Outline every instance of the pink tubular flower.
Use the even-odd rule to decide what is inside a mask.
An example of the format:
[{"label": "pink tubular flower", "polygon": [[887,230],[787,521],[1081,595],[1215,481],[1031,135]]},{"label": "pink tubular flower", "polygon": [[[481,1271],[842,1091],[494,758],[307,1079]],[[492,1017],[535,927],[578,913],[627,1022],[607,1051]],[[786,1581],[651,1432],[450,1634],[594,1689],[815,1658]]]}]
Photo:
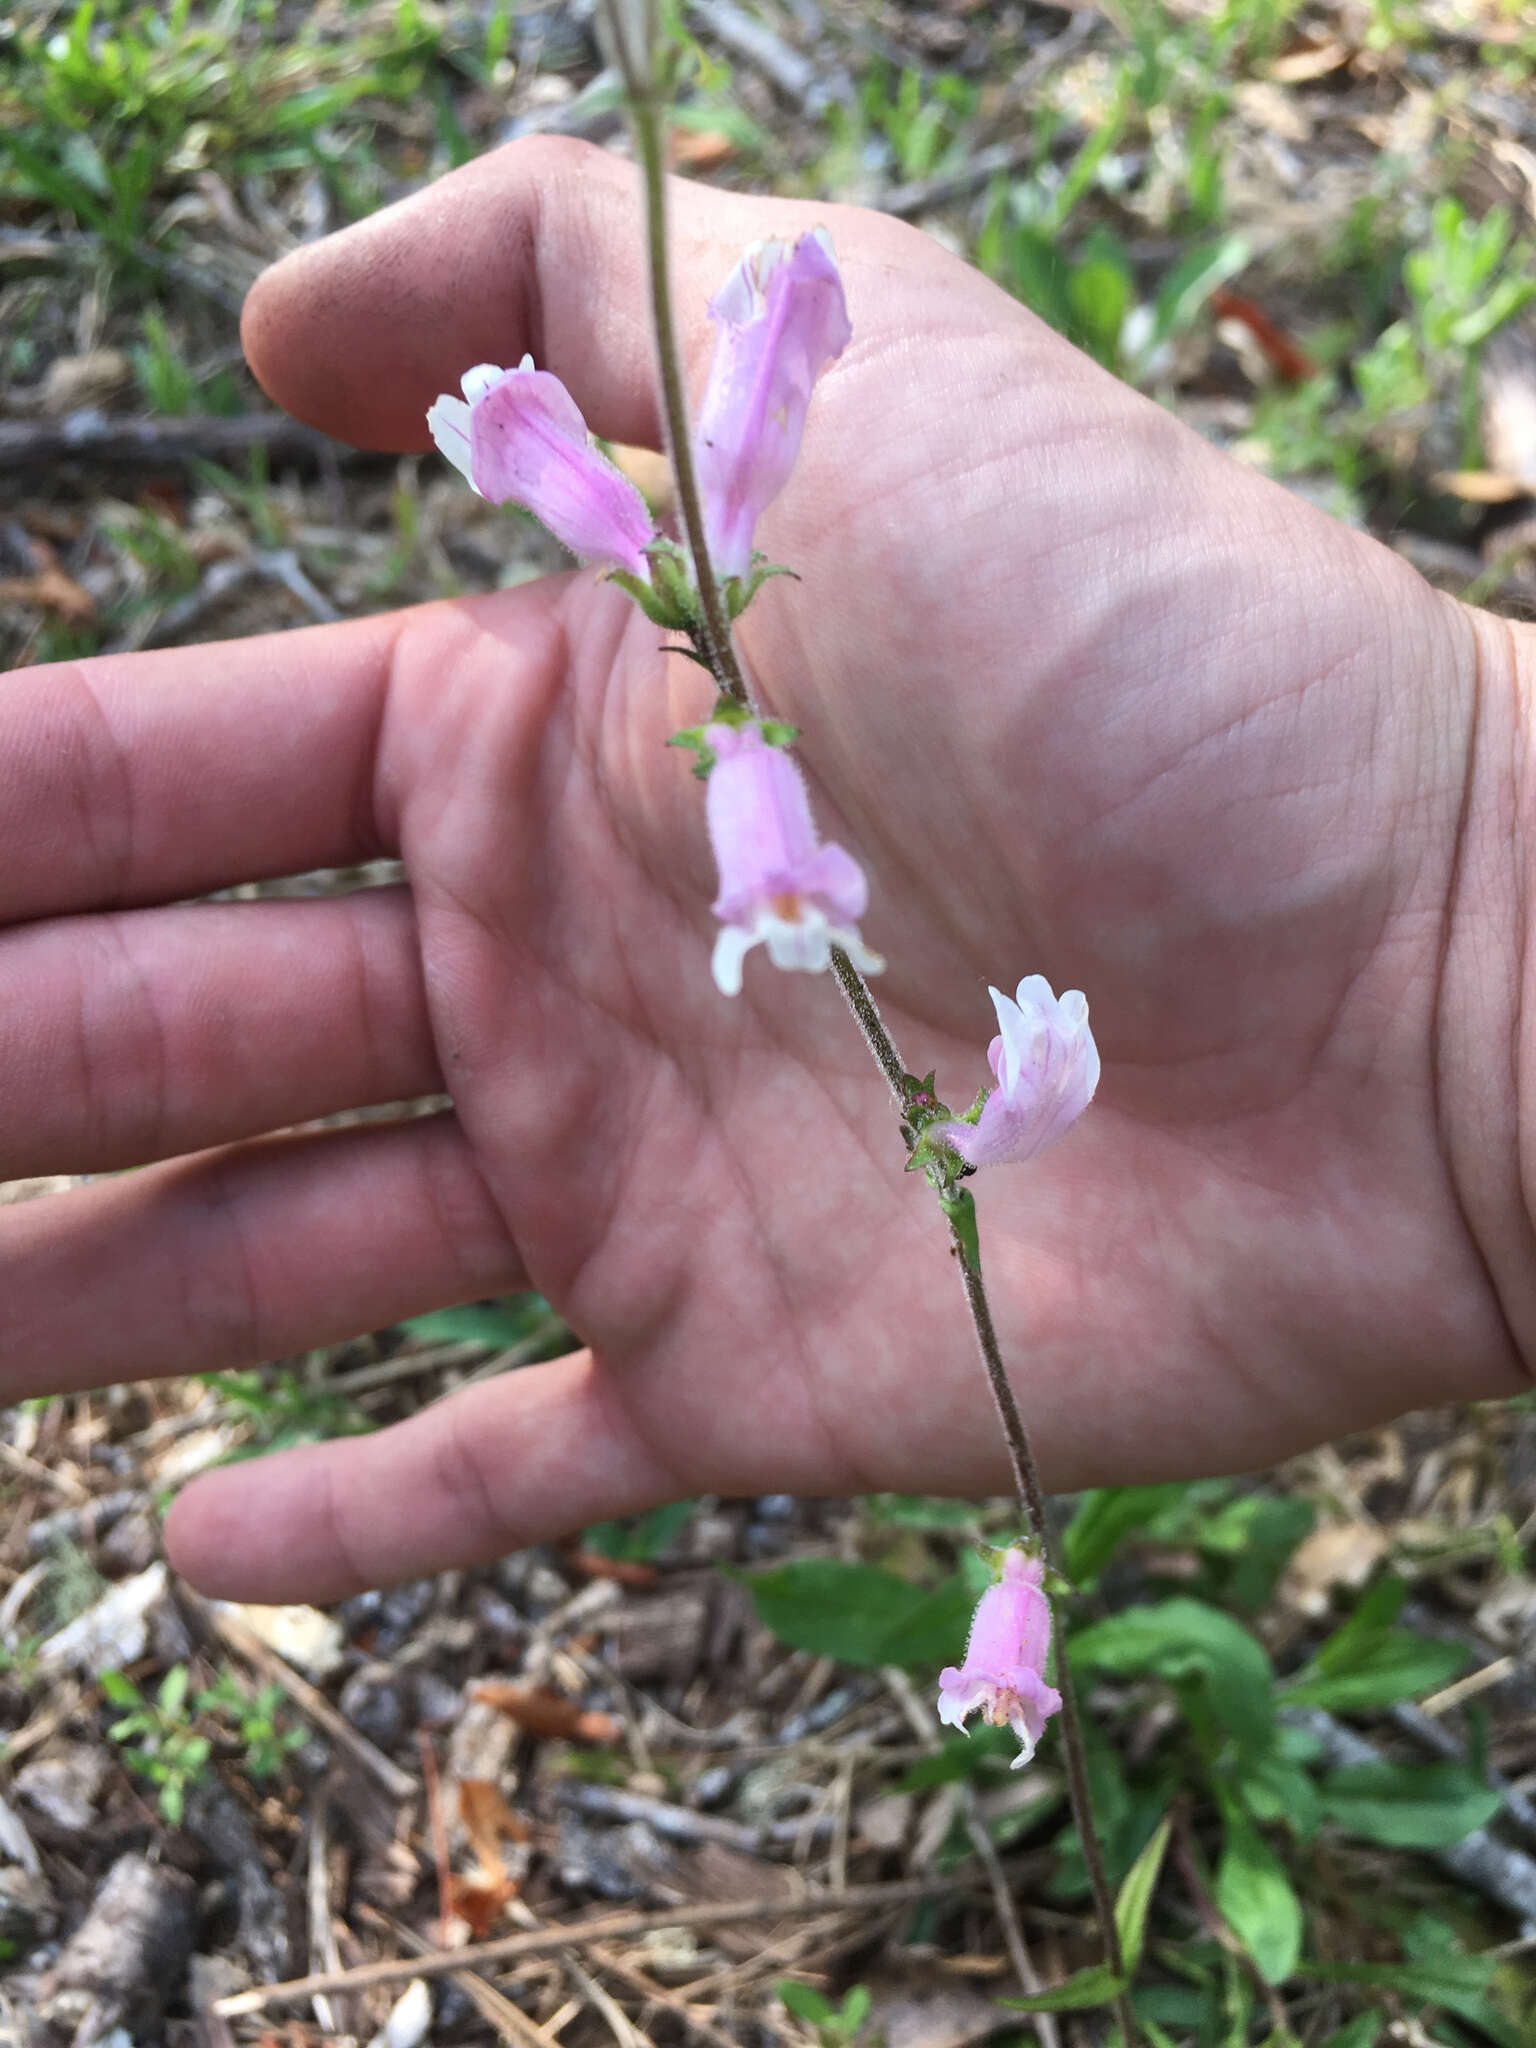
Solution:
[{"label": "pink tubular flower", "polygon": [[713,980],[725,996],[739,994],[745,953],[762,942],[777,968],[820,972],[829,966],[832,946],[838,946],[865,974],[879,972],[885,963],[865,947],[856,925],[868,904],[867,880],[855,859],[839,845],[819,843],[803,779],[786,750],[769,744],[757,727],[711,724],[703,734],[715,757],[706,788],[707,822],[721,886],[713,910],[722,923],[712,957]]},{"label": "pink tubular flower", "polygon": [[1058,1001],[1045,977],[1033,975],[1019,982],[1016,1001],[990,988],[1001,1031],[989,1046],[989,1061],[999,1086],[988,1098],[975,1125],[957,1121],[934,1126],[932,1133],[973,1167],[1030,1160],[1061,1137],[1092,1100],[1100,1075],[1100,1060],[1088,1023],[1088,1003],[1081,991],[1066,991]]},{"label": "pink tubular flower", "polygon": [[614,565],[649,581],[649,566],[643,551],[657,533],[639,490],[593,445],[578,407],[557,376],[535,370],[527,355],[519,367],[505,371],[488,364],[471,369],[462,378],[463,399],[441,395],[428,412],[428,426],[438,447],[482,497],[493,503],[515,501],[526,508],[581,560]]},{"label": "pink tubular flower", "polygon": [[974,1613],[963,1667],[947,1667],[940,1673],[939,1720],[962,1729],[969,1715],[980,1707],[991,1726],[1011,1725],[1021,1745],[1011,1767],[1020,1768],[1032,1759],[1048,1718],[1062,1707],[1061,1696],[1043,1677],[1050,1644],[1052,1610],[1042,1588],[1043,1565],[1016,1546],[1005,1553],[1000,1580],[983,1592]]},{"label": "pink tubular flower", "polygon": [[819,228],[801,237],[792,247],[773,240],[751,247],[709,305],[720,331],[695,435],[697,466],[710,551],[720,575],[746,577],[751,567],[753,526],[783,486],[796,459],[813,384],[823,368],[843,351],[852,331],[830,239]]}]

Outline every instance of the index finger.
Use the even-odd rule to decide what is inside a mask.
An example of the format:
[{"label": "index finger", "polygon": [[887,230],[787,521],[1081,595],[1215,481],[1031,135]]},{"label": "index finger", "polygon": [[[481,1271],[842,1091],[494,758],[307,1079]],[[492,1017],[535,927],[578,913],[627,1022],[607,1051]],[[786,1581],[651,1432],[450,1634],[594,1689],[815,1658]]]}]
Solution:
[{"label": "index finger", "polygon": [[[513,364],[526,352],[565,381],[594,431],[612,439],[659,447],[641,203],[635,166],[592,145],[553,137],[526,139],[490,153],[364,221],[287,256],[258,280],[246,302],[241,335],[253,370],[268,392],[291,414],[357,446],[403,450],[430,446],[424,415],[438,393],[457,390],[463,370],[476,363]],[[674,179],[671,261],[681,340],[698,368],[712,341],[706,306],[748,243],[766,237],[791,238],[819,224],[831,227],[842,260],[852,253],[854,282],[890,275],[923,237],[898,222],[858,209],[730,194]]]}]

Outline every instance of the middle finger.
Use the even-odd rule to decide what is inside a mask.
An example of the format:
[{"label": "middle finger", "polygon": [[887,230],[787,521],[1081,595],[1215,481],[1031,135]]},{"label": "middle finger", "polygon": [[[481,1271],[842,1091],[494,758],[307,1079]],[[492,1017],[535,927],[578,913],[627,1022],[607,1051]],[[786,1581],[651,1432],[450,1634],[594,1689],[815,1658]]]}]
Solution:
[{"label": "middle finger", "polygon": [[411,899],[404,889],[380,889],[339,898],[197,905],[50,920],[0,934],[0,1179],[113,1170],[204,1148],[341,1111],[431,1092],[442,1085],[430,1029]]}]

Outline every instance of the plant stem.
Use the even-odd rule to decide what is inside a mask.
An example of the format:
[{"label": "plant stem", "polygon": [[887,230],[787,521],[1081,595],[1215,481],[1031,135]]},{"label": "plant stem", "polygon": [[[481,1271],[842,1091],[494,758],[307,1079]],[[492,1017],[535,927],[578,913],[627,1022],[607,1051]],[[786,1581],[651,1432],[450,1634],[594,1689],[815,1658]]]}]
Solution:
[{"label": "plant stem", "polygon": [[[951,1222],[951,1237],[976,1338],[1013,1470],[1015,1487],[1030,1532],[1053,1571],[1060,1571],[1044,1493],[1025,1424],[1005,1368],[979,1263],[972,1260],[959,1232]],[[1061,1699],[1060,1731],[1068,1779],[1070,1805],[1078,1831],[1107,1961],[1116,1976],[1124,1976],[1124,1960],[1110,1891],[1094,1820],[1081,1721],[1064,1641],[1058,1647],[1056,1680]],[[1125,2048],[1131,2048],[1138,2038],[1127,1995],[1123,1990],[1114,2002]]]},{"label": "plant stem", "polygon": [[[630,64],[622,35],[616,35],[645,187],[651,305],[666,429],[680,508],[700,603],[702,648],[720,689],[737,703],[750,708],[751,696],[734,651],[729,618],[709,555],[689,437],[686,401],[669,286],[662,101],[652,81],[649,56],[643,73]],[[951,1234],[978,1343],[1007,1444],[1023,1519],[1048,1561],[1053,1555],[1044,1497],[1025,1426],[1005,1370],[980,1269],[951,1222]],[[1117,1976],[1123,1973],[1123,1958],[1092,1811],[1080,1719],[1064,1653],[1058,1659],[1058,1688],[1062,1696],[1061,1727],[1072,1815],[1080,1837],[1108,1963]],[[905,1117],[907,1069],[863,977],[840,947],[831,950],[833,971],[861,1033]],[[1126,2048],[1138,2040],[1127,1998],[1122,1993],[1114,2004]]]},{"label": "plant stem", "polygon": [[833,971],[868,1047],[881,1068],[899,1106],[904,1106],[902,1085],[906,1075],[906,1070],[893,1041],[882,1020],[867,983],[842,948],[834,946],[830,951]]},{"label": "plant stem", "polygon": [[660,375],[665,427],[680,512],[692,562],[699,601],[703,647],[723,692],[744,707],[750,706],[750,694],[733,646],[729,617],[709,554],[689,434],[686,400],[669,286],[665,172],[663,161],[663,109],[654,92],[630,92],[630,110],[644,178],[652,320]]}]

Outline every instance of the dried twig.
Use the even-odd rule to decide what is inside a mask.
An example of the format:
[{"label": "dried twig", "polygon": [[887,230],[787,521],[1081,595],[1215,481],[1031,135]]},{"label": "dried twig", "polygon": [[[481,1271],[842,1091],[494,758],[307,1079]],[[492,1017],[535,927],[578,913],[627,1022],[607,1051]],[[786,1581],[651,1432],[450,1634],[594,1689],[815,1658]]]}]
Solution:
[{"label": "dried twig", "polygon": [[879,1911],[887,1907],[964,1893],[971,1888],[963,1878],[869,1883],[836,1895],[811,1894],[799,1899],[772,1898],[679,1906],[658,1911],[609,1915],[584,1923],[519,1934],[455,1950],[424,1950],[417,1957],[388,1959],[339,1972],[313,1975],[230,1995],[218,2001],[214,2009],[222,2017],[236,2017],[310,1999],[317,1992],[355,1991],[417,1975],[430,1976],[515,1962],[533,1956],[556,1954],[564,1949],[641,1936],[661,1929],[720,1926],[810,1916]]},{"label": "dried twig", "polygon": [[345,456],[354,451],[339,448],[324,435],[278,412],[265,412],[240,415],[155,418],[109,416],[91,408],[57,420],[0,420],[0,466],[7,472],[47,469],[72,459],[112,466],[183,464],[197,459],[224,461],[263,446],[280,458],[318,465],[324,451]]},{"label": "dried twig", "polygon": [[[481,1976],[469,1969],[461,1969],[453,1974],[453,1982],[469,1998],[484,2019],[489,2021],[514,2048],[555,2048],[556,2035],[553,2029],[541,2026]],[[407,1925],[373,1908],[364,1908],[369,1917],[384,1926],[417,1957],[435,1954],[431,1943]],[[410,1972],[413,1977],[425,1974],[414,1967]]]}]

